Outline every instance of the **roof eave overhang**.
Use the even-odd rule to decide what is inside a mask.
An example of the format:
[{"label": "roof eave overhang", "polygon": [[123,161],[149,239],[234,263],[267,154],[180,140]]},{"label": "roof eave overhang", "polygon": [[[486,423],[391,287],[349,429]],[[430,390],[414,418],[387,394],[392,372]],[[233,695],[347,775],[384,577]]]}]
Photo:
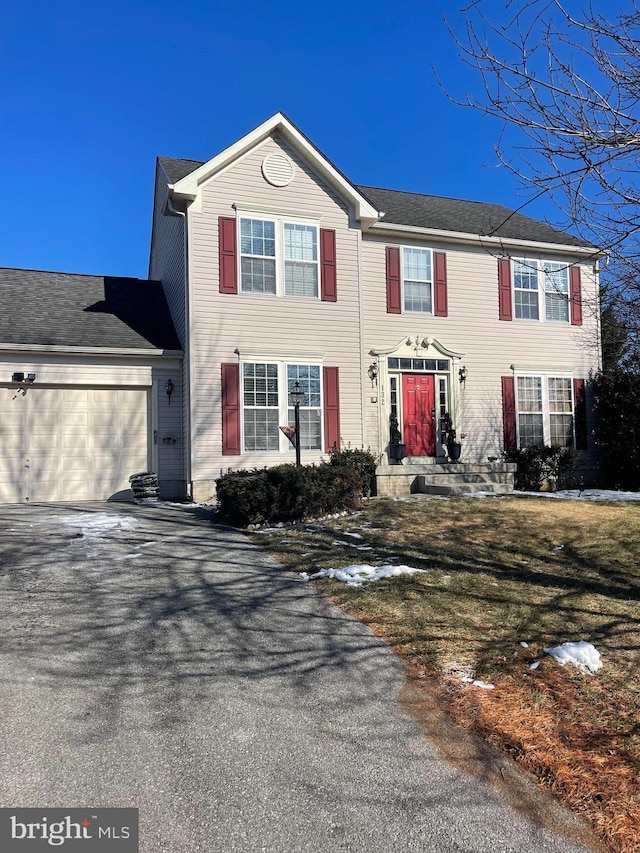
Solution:
[{"label": "roof eave overhang", "polygon": [[152,348],[126,348],[104,347],[87,347],[56,345],[22,344],[0,343],[0,352],[32,353],[41,354],[65,354],[99,356],[140,357],[148,357],[183,358],[183,350],[176,350]]},{"label": "roof eave overhang", "polygon": [[323,156],[283,113],[277,113],[248,134],[185,177],[169,186],[169,190],[175,200],[187,205],[196,199],[201,185],[268,138],[273,133],[277,131],[309,160],[317,172],[347,201],[353,206],[356,219],[361,222],[363,229],[367,229],[380,219],[381,214],[370,203],[327,158]]},{"label": "roof eave overhang", "polygon": [[370,233],[398,237],[404,235],[408,237],[426,237],[439,241],[478,246],[494,251],[523,250],[551,251],[582,256],[592,259],[600,258],[605,256],[604,252],[592,246],[582,246],[494,236],[485,236],[474,234],[390,223],[378,222],[371,225]]}]

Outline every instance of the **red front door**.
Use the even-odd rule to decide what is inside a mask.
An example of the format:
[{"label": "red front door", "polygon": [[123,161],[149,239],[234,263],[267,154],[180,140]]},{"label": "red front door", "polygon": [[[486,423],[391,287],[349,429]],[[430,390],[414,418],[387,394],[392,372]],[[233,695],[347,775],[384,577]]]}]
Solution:
[{"label": "red front door", "polygon": [[403,435],[407,456],[435,456],[435,428],[433,411],[435,406],[434,385],[434,377],[430,375],[415,375],[403,374],[402,378],[403,406]]}]

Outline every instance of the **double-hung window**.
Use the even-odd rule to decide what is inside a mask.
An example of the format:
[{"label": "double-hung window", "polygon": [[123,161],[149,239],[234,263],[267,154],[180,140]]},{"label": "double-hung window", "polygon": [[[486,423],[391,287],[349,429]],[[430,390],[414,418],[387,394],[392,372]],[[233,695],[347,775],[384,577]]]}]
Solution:
[{"label": "double-hung window", "polygon": [[402,251],[402,263],[403,297],[404,311],[432,313],[432,286],[433,282],[432,271],[432,250],[409,247],[404,247]]},{"label": "double-hung window", "polygon": [[[569,323],[569,276],[567,264],[545,260],[541,261],[528,259],[514,259],[513,270],[513,278],[515,317],[519,319],[538,320],[542,317],[548,322]],[[541,312],[541,300],[543,307]]]},{"label": "double-hung window", "polygon": [[317,225],[277,219],[265,219],[256,217],[240,216],[240,278],[241,292],[319,298],[319,252],[318,248],[319,230]]},{"label": "double-hung window", "polygon": [[574,407],[572,378],[566,377],[528,376],[517,376],[516,381],[516,393],[518,444],[520,448],[538,445],[561,446],[574,446]]},{"label": "double-hung window", "polygon": [[300,405],[300,447],[304,450],[320,450],[322,446],[322,372],[320,364],[305,364],[274,362],[244,362],[242,366],[243,434],[243,444],[245,452],[285,452],[293,447],[280,430],[280,426],[290,426],[294,424],[294,409],[290,394],[296,381],[305,395]]}]

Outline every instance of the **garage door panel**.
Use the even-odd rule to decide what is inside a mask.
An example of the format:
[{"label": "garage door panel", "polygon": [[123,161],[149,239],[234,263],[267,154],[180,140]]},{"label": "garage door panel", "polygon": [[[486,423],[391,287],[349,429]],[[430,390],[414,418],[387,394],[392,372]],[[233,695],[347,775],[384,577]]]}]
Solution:
[{"label": "garage door panel", "polygon": [[30,501],[34,502],[106,499],[129,488],[128,476],[148,467],[148,389],[102,389],[37,387],[28,387],[24,395],[13,388],[0,390],[0,442],[6,452],[0,453],[0,502]]}]

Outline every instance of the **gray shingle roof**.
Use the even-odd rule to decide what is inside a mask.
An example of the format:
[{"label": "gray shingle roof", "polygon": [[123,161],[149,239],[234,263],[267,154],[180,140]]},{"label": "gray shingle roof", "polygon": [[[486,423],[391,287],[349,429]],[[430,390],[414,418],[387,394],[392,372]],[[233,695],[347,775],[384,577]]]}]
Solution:
[{"label": "gray shingle roof", "polygon": [[[380,222],[485,236],[491,236],[556,244],[584,246],[584,241],[501,205],[429,195],[358,185],[354,185],[355,189],[367,198],[375,208],[386,213]],[[171,182],[175,183],[204,164],[199,161],[158,157]]]},{"label": "gray shingle roof", "polygon": [[388,223],[485,236],[490,236],[578,246],[584,246],[584,241],[501,205],[362,186],[355,186],[379,211],[384,211],[385,215],[381,220],[382,224]]},{"label": "gray shingle roof", "polygon": [[4,344],[180,350],[181,346],[174,328],[161,283],[137,279],[17,269],[0,268],[0,343]]}]

